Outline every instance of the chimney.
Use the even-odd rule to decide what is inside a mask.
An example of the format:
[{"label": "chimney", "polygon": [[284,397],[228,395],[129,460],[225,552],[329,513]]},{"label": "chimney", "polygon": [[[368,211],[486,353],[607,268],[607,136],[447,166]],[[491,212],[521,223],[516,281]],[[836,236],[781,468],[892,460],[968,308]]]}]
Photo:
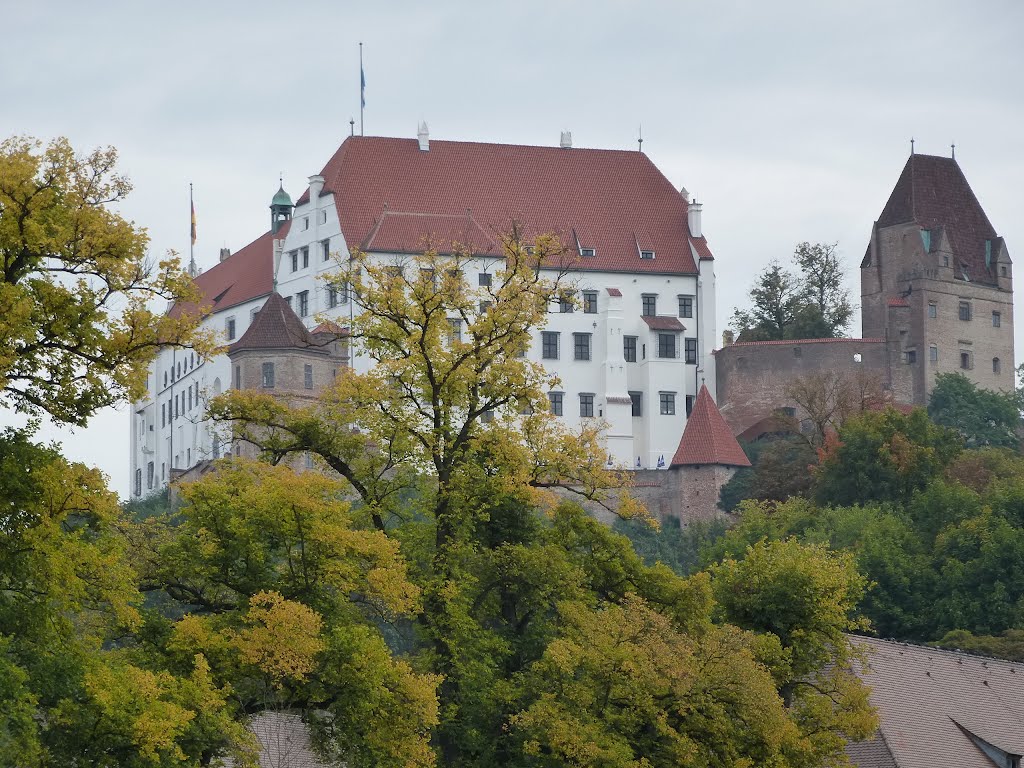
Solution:
[{"label": "chimney", "polygon": [[702,204],[695,199],[688,204],[688,226],[690,231],[690,235],[694,238],[699,238],[702,236],[701,223],[701,218]]},{"label": "chimney", "polygon": [[564,149],[565,148],[572,148],[572,136],[571,131],[562,131],[560,137],[560,147]]},{"label": "chimney", "polygon": [[422,151],[429,151],[429,130],[426,121],[422,121],[419,125],[417,134],[419,149]]},{"label": "chimney", "polygon": [[733,344],[734,342],[734,333],[731,329],[727,329],[723,331],[722,338],[722,347],[724,348]]},{"label": "chimney", "polygon": [[685,187],[680,187],[680,193],[684,200],[689,204],[690,199],[690,195],[688,191]]},{"label": "chimney", "polygon": [[323,188],[325,181],[324,177],[320,175],[313,175],[308,177],[310,199],[313,203],[315,208],[317,204],[316,202]]},{"label": "chimney", "polygon": [[223,246],[220,250],[219,259],[220,263],[224,261],[231,256],[231,249]]}]

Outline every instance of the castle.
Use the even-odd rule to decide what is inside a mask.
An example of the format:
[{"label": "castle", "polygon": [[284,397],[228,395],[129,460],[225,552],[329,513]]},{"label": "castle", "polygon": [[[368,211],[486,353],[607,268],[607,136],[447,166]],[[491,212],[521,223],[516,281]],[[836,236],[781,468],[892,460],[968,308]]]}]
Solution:
[{"label": "castle", "polygon": [[701,204],[676,189],[642,152],[574,148],[567,132],[556,148],[431,140],[423,124],[416,139],[349,136],[295,202],[281,187],[270,202],[270,230],[236,253],[222,250],[220,263],[193,278],[203,295],[203,327],[220,333],[228,352],[204,361],[182,350],[164,349],[152,365],[147,396],[132,408],[132,494],[143,497],[226,452],[244,453],[205,418],[204,401],[230,387],[262,389],[287,398],[309,398],[347,366],[363,371],[369,362],[340,341],[324,345],[325,328],[311,328],[320,316],[346,327],[353,310],[346,291],[329,288],[322,280],[354,246],[386,264],[397,264],[429,243],[441,253],[468,246],[473,258],[464,278],[485,287],[502,261],[497,235],[517,222],[528,239],[550,231],[578,254],[577,301],[556,303],[526,354],[560,377],[561,390],[549,393],[552,411],[573,427],[594,418],[604,421],[609,464],[637,471],[637,492],[659,514],[692,518],[714,514],[717,491],[736,467],[749,464],[734,436],[757,437],[760,422],[781,410],[802,417],[786,393],[792,378],[816,371],[874,372],[893,402],[924,405],[936,373],[958,369],[988,389],[1013,387],[1011,260],[954,159],[912,154],[872,232],[861,268],[864,338],[727,344],[716,350],[715,261],[701,226]]}]

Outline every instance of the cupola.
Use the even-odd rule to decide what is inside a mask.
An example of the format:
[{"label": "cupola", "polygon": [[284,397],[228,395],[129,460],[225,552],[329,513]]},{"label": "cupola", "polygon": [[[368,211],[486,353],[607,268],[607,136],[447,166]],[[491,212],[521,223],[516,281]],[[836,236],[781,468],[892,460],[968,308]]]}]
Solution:
[{"label": "cupola", "polygon": [[283,182],[273,197],[270,205],[271,217],[271,234],[277,234],[284,222],[290,220],[291,218],[294,205],[289,195],[283,188]]}]

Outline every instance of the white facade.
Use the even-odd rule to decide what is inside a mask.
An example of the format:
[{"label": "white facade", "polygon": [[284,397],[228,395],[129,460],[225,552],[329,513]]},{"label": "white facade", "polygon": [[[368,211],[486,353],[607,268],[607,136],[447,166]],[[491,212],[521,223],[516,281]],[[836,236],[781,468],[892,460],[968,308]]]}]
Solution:
[{"label": "white facade", "polygon": [[[704,382],[714,395],[715,279],[712,260],[701,260],[693,253],[700,274],[638,273],[582,270],[574,277],[580,302],[570,313],[553,304],[544,329],[536,333],[527,356],[559,376],[563,418],[570,428],[578,428],[584,420],[599,419],[607,423],[606,440],[609,459],[615,467],[653,469],[669,467],[685,426],[687,412]],[[133,495],[145,495],[165,487],[172,467],[183,471],[218,454],[211,423],[204,418],[204,399],[233,385],[226,353],[204,363],[188,352],[164,350],[152,366],[148,399],[136,404],[132,414],[132,459]],[[331,309],[322,276],[335,268],[337,254],[348,254],[332,194],[320,196],[323,178],[312,176],[308,202],[296,207],[285,238],[274,242],[275,291],[290,299],[292,308],[311,329],[317,315],[327,315],[346,325],[353,307],[347,301]],[[234,340],[241,337],[266,295],[209,316],[203,325],[224,334],[228,321],[234,319]],[[476,287],[479,272],[495,272],[501,260],[480,256],[474,268],[466,268],[466,279]],[[652,330],[643,315],[666,319],[673,318],[686,330]],[[369,361],[356,353],[351,363],[356,371],[365,371]],[[557,358],[550,336],[545,357],[544,334],[557,334]],[[399,254],[378,254],[382,260],[403,260]],[[626,360],[628,339],[632,339],[633,359]],[[580,359],[589,345],[589,359]]]}]

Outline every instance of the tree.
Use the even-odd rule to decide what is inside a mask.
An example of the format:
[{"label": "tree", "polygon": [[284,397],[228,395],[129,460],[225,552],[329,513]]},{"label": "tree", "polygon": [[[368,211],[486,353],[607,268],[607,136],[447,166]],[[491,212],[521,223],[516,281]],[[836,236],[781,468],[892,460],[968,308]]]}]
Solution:
[{"label": "tree", "polygon": [[744,450],[751,462],[751,466],[739,469],[721,489],[719,505],[727,512],[734,512],[742,501],[749,499],[765,501],[784,501],[792,497],[803,496],[808,493],[813,483],[812,470],[817,461],[817,455],[806,439],[800,434],[766,436],[743,446]]},{"label": "tree", "polygon": [[798,277],[788,270],[784,269],[778,261],[773,261],[760,274],[750,292],[751,310],[735,310],[732,322],[739,330],[738,341],[780,340],[795,337],[794,328],[799,315],[805,306],[805,292]]},{"label": "tree", "polygon": [[735,309],[732,321],[739,331],[739,341],[754,341],[811,338],[835,338],[845,332],[853,312],[846,289],[842,285],[843,275],[836,244],[804,243],[796,245],[793,258],[800,271],[797,275],[774,260],[761,272],[750,291],[750,309]]},{"label": "tree", "polygon": [[197,318],[187,314],[175,317],[161,313],[166,302],[195,298],[189,281],[173,254],[154,265],[146,254],[148,238],[144,230],[112,210],[131,190],[130,182],[115,171],[117,155],[113,148],[99,149],[85,155],[76,154],[66,139],[56,139],[44,148],[40,142],[26,138],[10,138],[0,145],[0,403],[29,414],[47,414],[57,422],[81,425],[99,408],[140,396],[145,389],[147,367],[161,344],[195,345],[201,352],[209,347],[209,340],[193,331]]},{"label": "tree", "polygon": [[814,495],[823,504],[848,505],[877,501],[905,502],[939,476],[943,470],[962,448],[961,440],[954,432],[931,423],[923,409],[918,408],[905,416],[891,407],[883,411],[868,412],[846,421],[838,431],[838,436],[826,441],[816,473]]},{"label": "tree", "polygon": [[817,372],[794,378],[786,386],[786,395],[798,405],[811,427],[810,442],[816,447],[823,445],[826,435],[831,431],[837,430],[850,417],[880,406],[886,401],[880,374],[860,369],[852,375],[841,371],[829,370]]},{"label": "tree", "polygon": [[122,532],[124,523],[115,495],[106,489],[100,472],[65,461],[55,449],[34,445],[26,433],[9,430],[0,435],[0,614],[0,758],[0,766],[115,765],[145,768],[174,764],[197,766],[213,754],[232,755],[247,765],[249,741],[242,724],[234,719],[228,690],[214,682],[202,657],[193,658],[189,669],[178,674],[156,663],[138,642],[143,619],[134,573],[126,557],[127,541]]},{"label": "tree", "polygon": [[[612,631],[618,618],[666,629],[662,648],[637,648],[651,660],[645,673],[630,681],[628,669],[606,670],[617,684],[633,690],[662,673],[672,651],[688,652],[707,695],[682,680],[663,703],[642,695],[625,707],[595,708],[581,714],[580,725],[614,746],[615,753],[666,761],[681,743],[695,743],[700,755],[738,755],[740,763],[770,754],[780,766],[806,764],[781,758],[785,732],[802,745],[814,730],[833,726],[817,717],[793,718],[759,665],[773,640],[712,623],[713,604],[706,574],[683,580],[664,565],[645,566],[626,540],[564,500],[568,495],[613,507],[625,518],[641,512],[622,492],[627,479],[607,469],[598,427],[571,434],[549,411],[546,393],[554,381],[541,367],[518,355],[545,320],[550,301],[566,289],[568,263],[558,241],[540,236],[528,250],[515,230],[504,241],[504,261],[487,287],[468,286],[463,278],[471,255],[427,253],[388,264],[356,252],[342,274],[361,310],[352,326],[352,340],[373,364],[368,373],[345,372],[315,404],[296,408],[254,392],[230,392],[212,403],[212,413],[272,463],[303,450],[313,452],[341,479],[355,502],[349,514],[354,524],[398,544],[420,596],[412,624],[377,625],[394,655],[436,680],[437,724],[428,728],[432,753],[442,765],[540,766],[558,760],[555,734],[543,730],[550,707],[573,708],[575,698],[560,698],[564,680],[573,675],[560,652],[591,630]],[[692,695],[696,712],[663,740],[647,739],[622,723],[626,717],[655,727],[660,717],[655,708]],[[351,763],[358,740],[334,738],[330,716],[316,727],[322,743]],[[736,729],[722,712],[760,717],[780,728]],[[823,742],[801,753],[827,760],[839,747]],[[322,635],[329,636],[337,619],[318,604],[308,603],[323,619]],[[278,582],[262,587],[293,599]],[[593,676],[584,686],[604,686],[607,678]],[[725,730],[713,733],[698,724],[710,721]],[[714,699],[720,684],[733,692]],[[228,562],[251,562],[231,554]]]},{"label": "tree", "polygon": [[987,446],[1017,448],[1020,442],[1018,432],[1021,422],[1018,398],[1016,393],[995,392],[978,387],[961,373],[937,374],[928,404],[928,414],[935,423],[955,430],[963,437],[967,448]]}]

